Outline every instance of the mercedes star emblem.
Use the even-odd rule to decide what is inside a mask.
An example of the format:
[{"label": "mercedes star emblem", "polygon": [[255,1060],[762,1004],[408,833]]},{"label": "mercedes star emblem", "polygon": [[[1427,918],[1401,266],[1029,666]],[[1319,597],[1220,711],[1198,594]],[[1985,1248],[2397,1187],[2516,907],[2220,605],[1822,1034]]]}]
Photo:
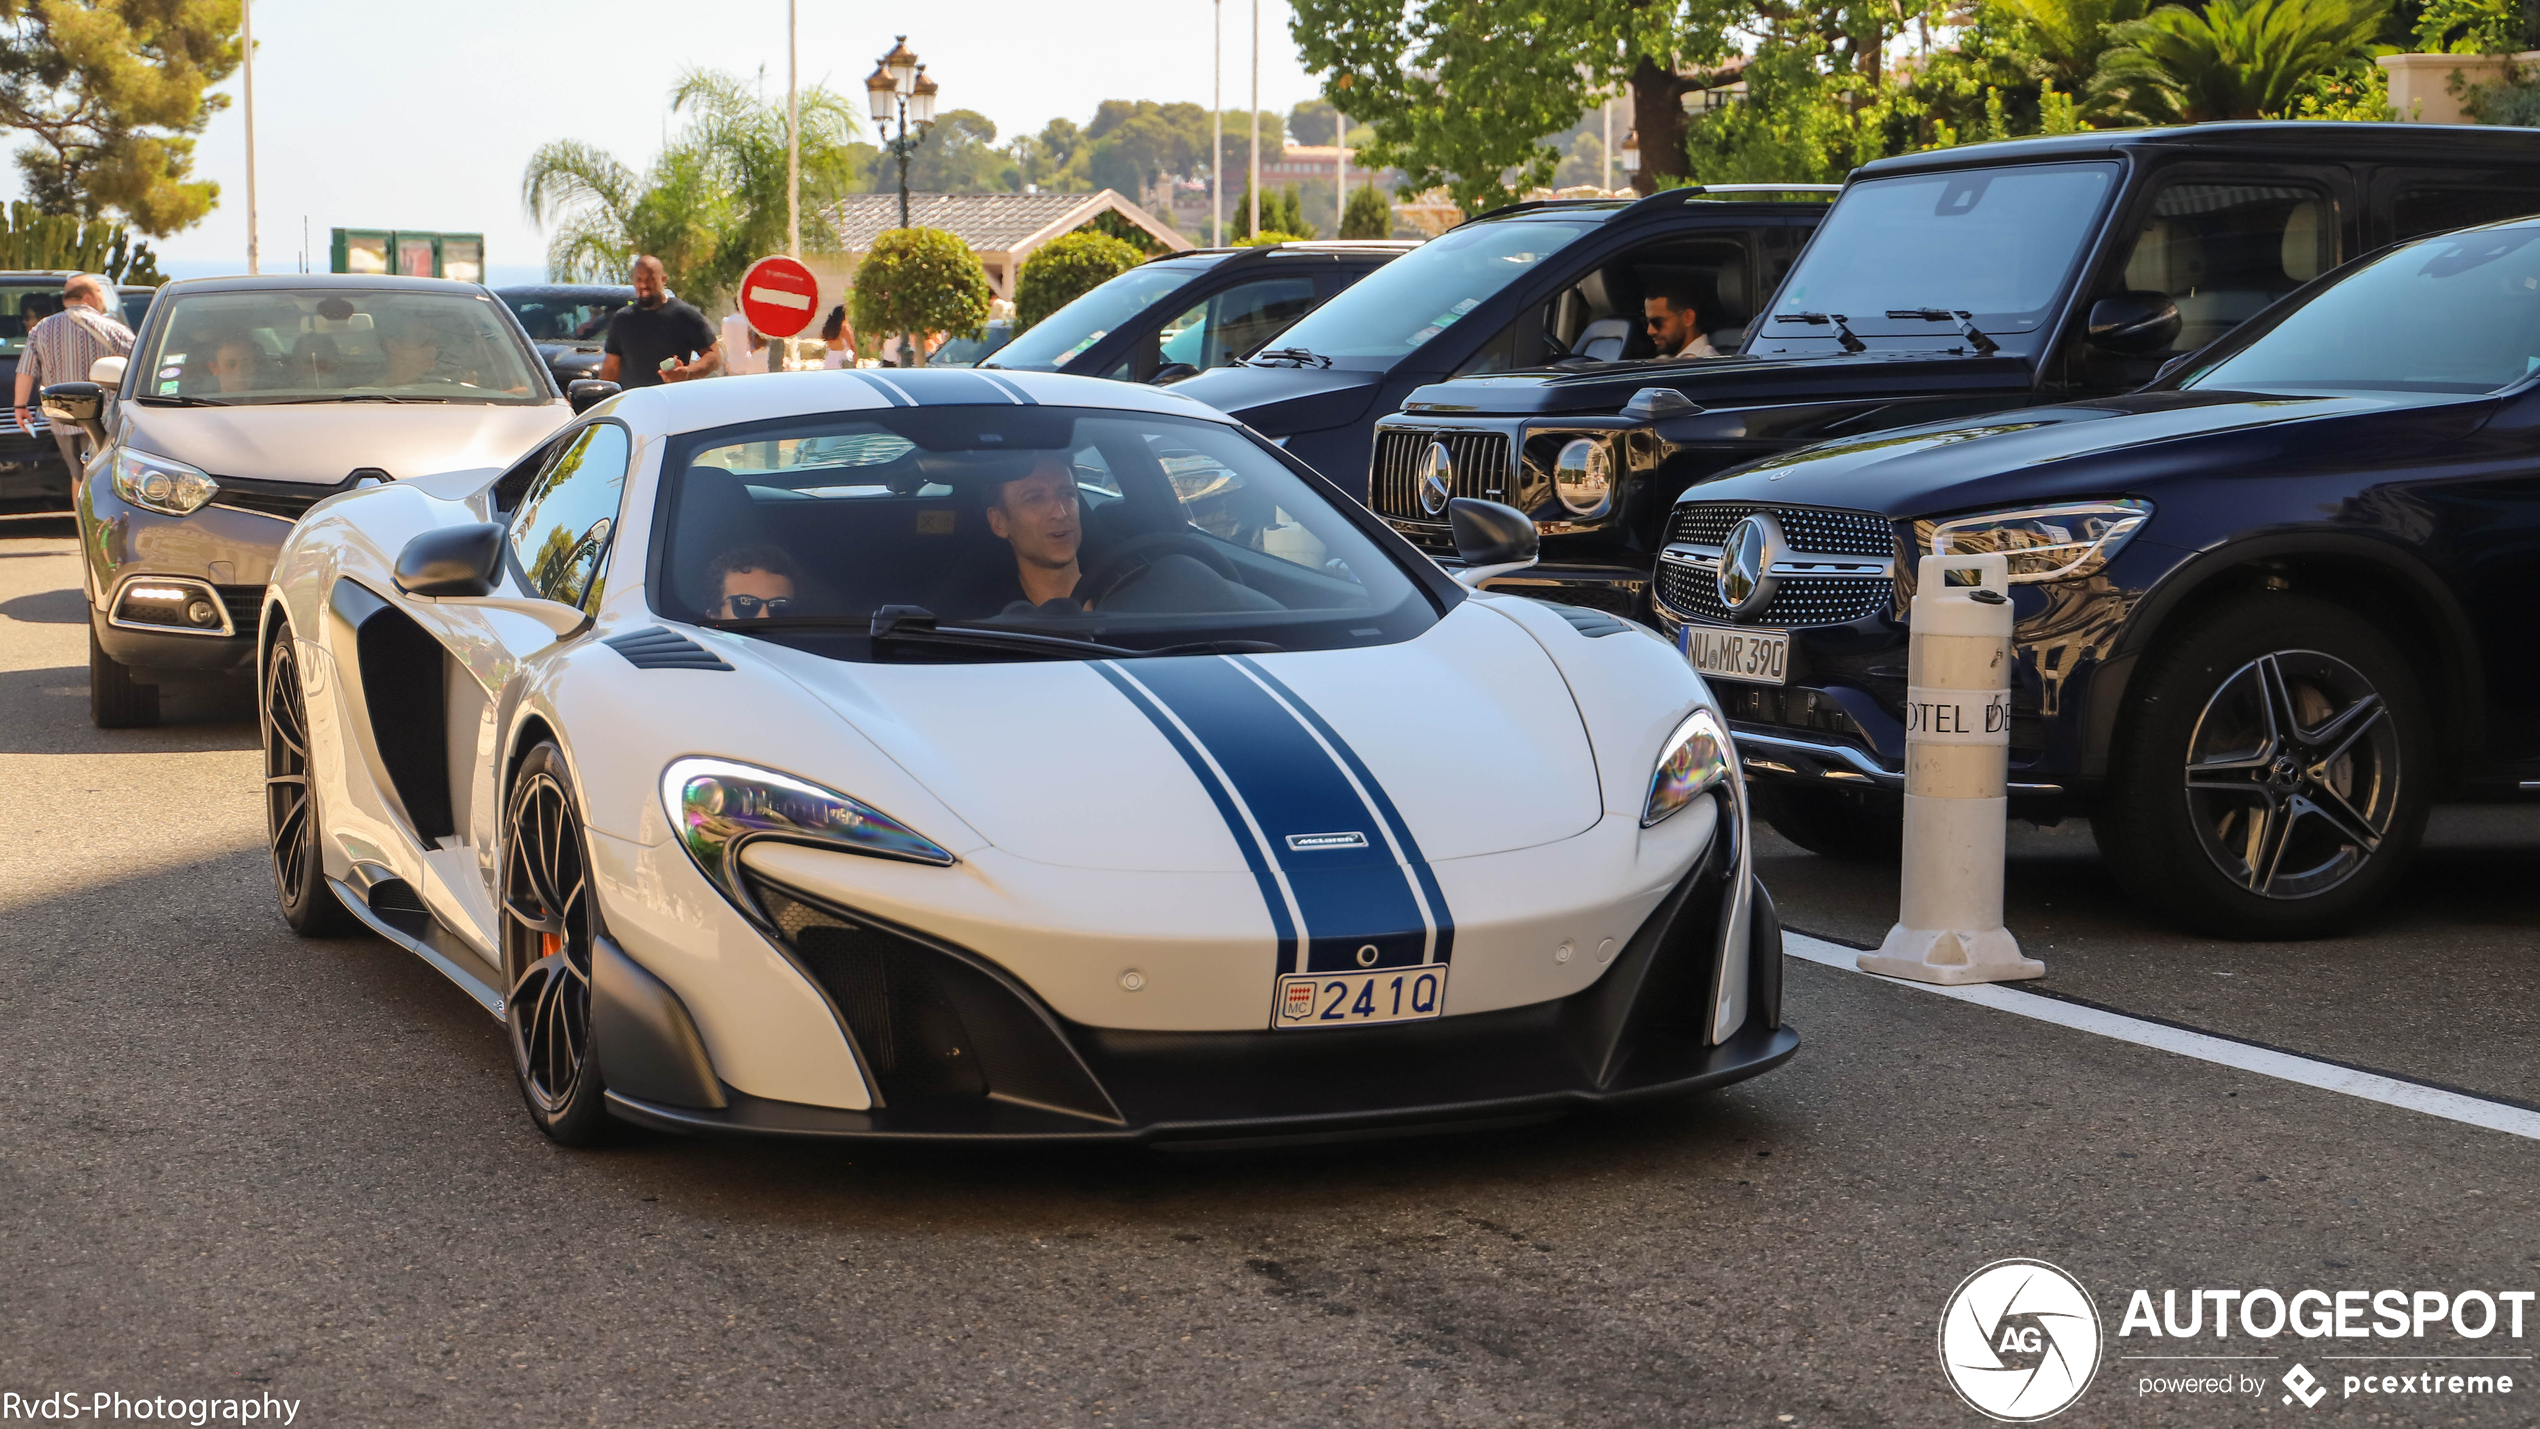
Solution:
[{"label": "mercedes star emblem", "polygon": [[1455,473],[1452,455],[1444,442],[1432,442],[1424,454],[1419,467],[1418,498],[1422,510],[1434,517],[1443,516],[1453,495]]},{"label": "mercedes star emblem", "polygon": [[1734,618],[1747,619],[1768,605],[1777,583],[1771,569],[1785,557],[1785,542],[1777,521],[1769,512],[1755,512],[1743,518],[1732,528],[1722,546],[1716,588],[1723,604]]}]

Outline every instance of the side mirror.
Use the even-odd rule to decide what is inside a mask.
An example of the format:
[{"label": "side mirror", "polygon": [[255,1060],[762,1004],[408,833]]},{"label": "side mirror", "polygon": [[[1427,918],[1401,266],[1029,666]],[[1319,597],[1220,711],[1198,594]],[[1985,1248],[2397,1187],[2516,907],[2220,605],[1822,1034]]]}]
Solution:
[{"label": "side mirror", "polygon": [[2182,320],[2173,300],[2164,292],[2130,291],[2096,301],[2087,317],[2087,338],[2092,345],[2117,354],[2138,355],[2162,351],[2171,346],[2182,329]]},{"label": "side mirror", "polygon": [[1179,362],[1166,363],[1148,380],[1150,385],[1167,385],[1199,374],[1199,369],[1191,364]]},{"label": "side mirror", "polygon": [[578,415],[621,392],[620,384],[602,380],[585,378],[571,382],[567,388],[568,401],[573,412]]},{"label": "side mirror", "polygon": [[123,356],[110,355],[95,359],[88,375],[90,381],[103,389],[116,390],[120,388],[124,380],[129,360]]},{"label": "side mirror", "polygon": [[481,597],[491,593],[499,573],[506,530],[501,524],[486,523],[434,529],[415,536],[402,550],[393,573],[398,588],[407,594],[425,597]]},{"label": "side mirror", "polygon": [[68,424],[82,428],[101,449],[108,443],[102,424],[104,389],[93,381],[57,383],[45,386],[41,393],[42,410],[49,421],[58,424]]},{"label": "side mirror", "polygon": [[1539,534],[1533,521],[1521,511],[1501,503],[1461,497],[1451,499],[1448,514],[1459,558],[1465,565],[1455,578],[1469,588],[1477,589],[1489,578],[1534,566],[1539,558]]}]

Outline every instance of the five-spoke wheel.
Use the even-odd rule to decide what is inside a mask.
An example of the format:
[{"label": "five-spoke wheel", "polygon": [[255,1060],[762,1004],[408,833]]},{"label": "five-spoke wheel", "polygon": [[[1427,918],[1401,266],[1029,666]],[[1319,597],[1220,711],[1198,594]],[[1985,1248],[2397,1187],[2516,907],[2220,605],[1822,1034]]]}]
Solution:
[{"label": "five-spoke wheel", "polygon": [[319,937],[347,931],[354,921],[327,884],[323,865],[319,812],[312,783],[309,725],[299,659],[288,625],[276,629],[265,663],[260,710],[265,760],[265,795],[270,863],[285,924],[300,936]]},{"label": "five-spoke wheel", "polygon": [[2415,674],[2380,630],[2341,607],[2290,593],[2244,598],[2194,615],[2185,635],[2148,658],[2115,749],[2109,795],[2093,819],[2103,854],[2135,895],[2204,931],[2238,937],[2303,937],[2339,930],[2402,874],[2422,830],[2430,783],[2429,724]]},{"label": "five-spoke wheel", "polygon": [[562,752],[554,743],[540,743],[524,760],[510,797],[504,830],[501,895],[503,951],[508,982],[505,1011],[521,1092],[534,1121],[552,1138],[567,1145],[587,1145],[602,1139],[611,1126],[604,1105],[605,1091],[592,1046],[592,984],[595,940],[601,933],[590,888],[586,847]]}]

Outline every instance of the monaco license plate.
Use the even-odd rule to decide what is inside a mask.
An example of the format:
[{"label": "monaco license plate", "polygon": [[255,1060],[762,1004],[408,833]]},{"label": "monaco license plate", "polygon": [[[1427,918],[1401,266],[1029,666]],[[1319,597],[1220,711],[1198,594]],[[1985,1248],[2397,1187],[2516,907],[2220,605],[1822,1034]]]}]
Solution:
[{"label": "monaco license plate", "polygon": [[1279,978],[1275,1026],[1282,1028],[1332,1027],[1433,1019],[1442,1015],[1447,969],[1442,963],[1367,972],[1287,975]]},{"label": "monaco license plate", "polygon": [[1719,628],[1688,623],[1680,627],[1680,648],[1695,671],[1708,678],[1778,685],[1787,683],[1789,638],[1788,631],[1746,628]]}]

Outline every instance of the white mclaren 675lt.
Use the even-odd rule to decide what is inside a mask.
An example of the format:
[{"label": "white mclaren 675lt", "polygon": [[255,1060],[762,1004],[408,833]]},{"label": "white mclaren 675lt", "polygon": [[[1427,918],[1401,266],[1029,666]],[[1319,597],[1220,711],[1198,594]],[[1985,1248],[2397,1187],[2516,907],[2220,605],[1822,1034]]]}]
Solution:
[{"label": "white mclaren 675lt", "polygon": [[[271,862],[285,919],[305,934],[363,925],[424,958],[506,1024],[524,1101],[550,1137],[580,1145],[624,1121],[667,1130],[924,1140],[1153,1142],[1306,1139],[1539,1119],[1573,1108],[1713,1087],[1777,1066],[1798,1044],[1780,1021],[1781,929],[1752,869],[1735,751],[1707,687],[1660,638],[1609,616],[1466,587],[1286,453],[1222,415],[1168,392],[1078,377],[924,371],[778,374],[633,391],[602,400],[512,467],[378,483],[313,507],[281,551],[260,626]],[[1458,499],[1452,516],[1472,581],[1532,563],[1536,529],[1512,506]]]}]

